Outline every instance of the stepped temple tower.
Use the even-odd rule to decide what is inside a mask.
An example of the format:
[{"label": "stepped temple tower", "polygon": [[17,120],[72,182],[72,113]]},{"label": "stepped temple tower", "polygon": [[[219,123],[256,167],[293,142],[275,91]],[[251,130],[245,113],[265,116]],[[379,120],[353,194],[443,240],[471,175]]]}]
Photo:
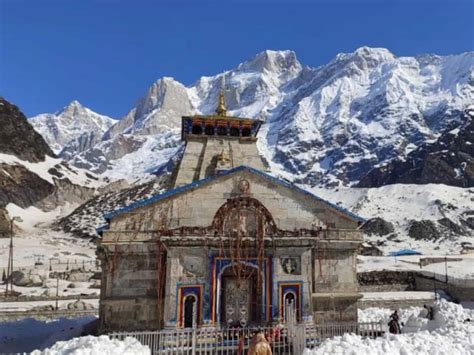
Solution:
[{"label": "stepped temple tower", "polygon": [[182,139],[186,145],[183,156],[177,167],[169,190],[107,214],[108,225],[101,231],[102,237],[98,251],[102,266],[102,282],[99,323],[101,332],[144,330],[197,326],[202,327],[241,327],[285,322],[285,305],[291,305],[299,322],[357,321],[357,301],[359,297],[356,276],[356,255],[362,241],[361,218],[292,184],[269,175],[256,147],[257,134],[262,121],[227,115],[224,96],[221,91],[217,111],[212,115],[196,115],[182,118]]}]

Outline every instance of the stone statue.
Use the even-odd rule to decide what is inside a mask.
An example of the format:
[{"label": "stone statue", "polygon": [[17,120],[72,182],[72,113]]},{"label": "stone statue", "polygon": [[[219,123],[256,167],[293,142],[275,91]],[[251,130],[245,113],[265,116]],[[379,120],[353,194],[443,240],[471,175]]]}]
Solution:
[{"label": "stone statue", "polygon": [[296,271],[297,267],[296,260],[292,258],[285,258],[282,263],[282,266],[285,273],[290,274],[294,274]]}]

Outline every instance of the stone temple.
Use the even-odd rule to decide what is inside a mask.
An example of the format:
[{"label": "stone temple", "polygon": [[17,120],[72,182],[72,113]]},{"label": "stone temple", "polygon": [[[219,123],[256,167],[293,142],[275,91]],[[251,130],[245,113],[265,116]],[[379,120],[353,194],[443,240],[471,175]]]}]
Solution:
[{"label": "stone temple", "polygon": [[98,252],[102,267],[102,278],[99,327],[101,332],[147,330],[196,326],[201,327],[239,327],[255,325],[267,325],[285,322],[285,305],[291,304],[298,321],[320,323],[332,321],[357,321],[357,301],[360,297],[356,277],[356,255],[362,241],[361,218],[292,184],[269,175],[264,162],[257,151],[256,142],[261,121],[229,116],[226,112],[223,92],[221,92],[218,107],[214,115],[182,117],[182,139],[186,144],[184,154],[173,175],[169,190],[105,215],[108,223],[102,234]]}]

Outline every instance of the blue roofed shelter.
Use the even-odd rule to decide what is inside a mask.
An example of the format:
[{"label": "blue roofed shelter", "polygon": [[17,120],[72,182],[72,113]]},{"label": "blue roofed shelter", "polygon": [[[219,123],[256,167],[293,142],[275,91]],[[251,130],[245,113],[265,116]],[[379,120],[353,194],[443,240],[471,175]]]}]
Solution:
[{"label": "blue roofed shelter", "polygon": [[284,323],[287,306],[293,307],[298,322],[357,321],[357,301],[360,297],[356,276],[356,255],[362,241],[361,218],[292,184],[269,175],[256,147],[257,134],[262,122],[227,115],[222,91],[215,115],[182,117],[182,138],[186,144],[184,154],[173,175],[170,189],[143,201],[136,201],[127,207],[107,214],[108,226],[103,232],[98,252],[102,267],[102,282],[99,324],[101,332],[183,328],[195,325],[199,327],[240,327]]},{"label": "blue roofed shelter", "polygon": [[397,251],[391,252],[390,251],[389,256],[399,256],[416,255],[421,255],[423,254],[415,250],[409,249],[402,249]]}]

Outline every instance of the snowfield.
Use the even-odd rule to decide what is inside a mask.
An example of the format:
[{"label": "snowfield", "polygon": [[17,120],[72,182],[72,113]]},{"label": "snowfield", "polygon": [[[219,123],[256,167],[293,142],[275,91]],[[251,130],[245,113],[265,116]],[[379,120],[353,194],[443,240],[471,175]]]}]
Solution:
[{"label": "snowfield", "polygon": [[[400,319],[405,325],[402,329],[403,334],[396,335],[390,334],[374,339],[363,338],[353,334],[347,334],[324,341],[318,348],[311,350],[307,349],[303,355],[341,354],[349,355],[461,355],[474,354],[474,311],[466,309],[459,305],[439,299],[435,304],[434,320],[430,321],[426,318],[426,312],[423,308],[413,307],[400,311]],[[369,308],[363,311],[359,310],[359,321],[379,321],[386,325],[393,310],[377,308]]]},{"label": "snowfield", "polygon": [[150,349],[140,343],[134,338],[128,337],[121,341],[104,336],[96,337],[88,336],[73,339],[68,341],[62,341],[57,343],[53,346],[43,351],[33,351],[30,355],[58,355],[62,354],[75,355],[116,355],[120,354],[133,355],[150,355]]}]

